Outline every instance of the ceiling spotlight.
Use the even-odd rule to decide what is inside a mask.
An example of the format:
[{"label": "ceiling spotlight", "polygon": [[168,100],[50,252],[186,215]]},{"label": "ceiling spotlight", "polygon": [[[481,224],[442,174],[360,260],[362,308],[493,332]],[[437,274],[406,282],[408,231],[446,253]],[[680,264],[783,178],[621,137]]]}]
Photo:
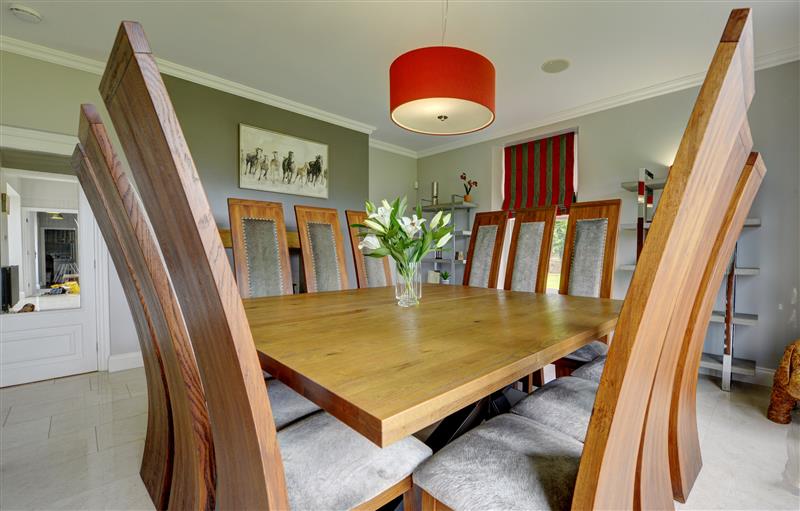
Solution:
[{"label": "ceiling spotlight", "polygon": [[27,6],[19,4],[11,4],[8,9],[19,19],[26,22],[36,24],[42,21],[42,17],[39,12]]},{"label": "ceiling spotlight", "polygon": [[542,71],[552,74],[563,72],[565,70],[570,66],[570,62],[565,59],[552,59],[554,60],[549,60],[543,63],[541,66]]}]

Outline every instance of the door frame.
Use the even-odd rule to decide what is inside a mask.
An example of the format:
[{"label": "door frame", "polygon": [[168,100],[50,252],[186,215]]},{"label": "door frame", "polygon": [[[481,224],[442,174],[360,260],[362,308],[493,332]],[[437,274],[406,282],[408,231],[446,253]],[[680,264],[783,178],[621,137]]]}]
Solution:
[{"label": "door frame", "polygon": [[[93,266],[95,273],[95,290],[96,296],[95,317],[97,341],[97,371],[107,371],[110,354],[109,284],[109,253],[96,221],[92,214],[91,219],[94,242]],[[43,131],[0,125],[0,135],[2,135],[2,147],[22,150],[71,156],[78,141],[78,137]],[[2,168],[4,175],[23,177],[30,179],[46,179],[80,184],[75,175],[41,172],[9,168]],[[39,314],[46,314],[48,311],[40,311]]]}]

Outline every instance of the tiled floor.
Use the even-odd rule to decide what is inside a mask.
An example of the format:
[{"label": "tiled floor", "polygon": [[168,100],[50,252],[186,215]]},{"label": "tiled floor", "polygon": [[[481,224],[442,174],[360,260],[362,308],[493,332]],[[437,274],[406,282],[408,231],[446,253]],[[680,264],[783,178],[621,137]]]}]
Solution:
[{"label": "tiled floor", "polygon": [[[0,390],[0,474],[0,506],[3,510],[22,509],[153,509],[138,474],[146,423],[146,396],[143,370],[132,370],[113,374],[95,373]],[[736,383],[732,393],[721,392],[713,379],[701,378],[698,397],[699,421],[704,467],[684,509],[800,509],[800,498],[782,481],[789,445],[788,434],[792,430],[794,439],[800,438],[800,412],[792,426],[775,425],[763,417],[770,390],[764,387]]]}]

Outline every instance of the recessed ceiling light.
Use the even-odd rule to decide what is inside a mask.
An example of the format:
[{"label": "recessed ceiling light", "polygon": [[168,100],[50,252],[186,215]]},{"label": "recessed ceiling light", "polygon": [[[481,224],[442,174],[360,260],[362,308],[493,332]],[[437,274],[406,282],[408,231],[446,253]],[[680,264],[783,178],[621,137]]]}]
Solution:
[{"label": "recessed ceiling light", "polygon": [[565,59],[555,59],[546,61],[542,64],[541,68],[544,72],[552,74],[559,73],[565,70],[570,66],[570,62]]},{"label": "recessed ceiling light", "polygon": [[42,18],[41,14],[37,11],[31,8],[24,5],[18,4],[11,4],[8,9],[19,19],[26,22],[35,24],[41,22]]}]

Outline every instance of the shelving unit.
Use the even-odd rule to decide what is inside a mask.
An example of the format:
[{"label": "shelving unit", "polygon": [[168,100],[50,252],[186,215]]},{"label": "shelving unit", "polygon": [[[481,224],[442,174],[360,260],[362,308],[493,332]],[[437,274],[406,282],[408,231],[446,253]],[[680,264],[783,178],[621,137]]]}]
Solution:
[{"label": "shelving unit", "polygon": [[[454,229],[450,244],[450,257],[444,258],[427,257],[421,261],[424,263],[432,264],[434,270],[439,271],[446,269],[444,266],[449,265],[449,270],[451,282],[456,282],[456,268],[461,267],[466,264],[466,259],[459,260],[455,259],[455,254],[457,247],[461,244],[471,236],[472,214],[472,210],[478,207],[477,203],[458,201],[464,197],[460,195],[452,194],[448,203],[429,204],[422,206],[423,213],[430,213],[434,214],[439,211],[448,211],[451,215],[451,221]],[[462,251],[466,252],[467,247],[465,246]],[[463,224],[459,217],[463,217]]]},{"label": "shelving unit", "polygon": [[[739,267],[736,263],[736,248],[726,274],[724,289],[725,293],[725,311],[712,311],[710,323],[724,325],[724,339],[722,355],[703,353],[700,364],[701,368],[719,371],[722,375],[720,388],[729,392],[732,374],[755,376],[756,365],[754,361],[733,357],[735,332],[737,326],[752,326],[758,324],[758,315],[739,312],[735,308],[736,278],[757,276],[761,273],[758,267]],[[652,172],[647,169],[639,169],[639,181],[630,181],[621,183],[622,189],[637,193],[637,218],[635,223],[620,223],[620,232],[635,231],[637,235],[636,260],[640,253],[652,221],[656,207],[655,200],[655,190],[664,189],[666,178],[655,179]],[[744,224],[744,228],[757,228],[761,226],[761,218],[747,218]],[[617,266],[619,271],[635,271],[635,263]]]}]

